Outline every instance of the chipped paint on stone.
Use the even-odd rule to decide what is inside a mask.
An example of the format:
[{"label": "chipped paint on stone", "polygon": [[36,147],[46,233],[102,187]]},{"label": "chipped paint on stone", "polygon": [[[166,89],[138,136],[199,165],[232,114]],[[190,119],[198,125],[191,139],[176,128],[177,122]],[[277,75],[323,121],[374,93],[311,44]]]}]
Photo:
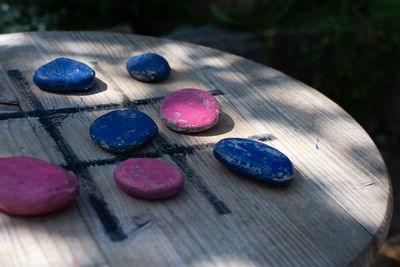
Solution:
[{"label": "chipped paint on stone", "polygon": [[167,61],[161,56],[155,53],[145,53],[133,57],[128,60],[126,64],[126,67],[131,76],[135,79],[144,82],[155,82],[163,79],[167,77],[171,69]]},{"label": "chipped paint on stone", "polygon": [[191,133],[204,131],[212,127],[217,124],[220,118],[221,108],[217,100],[210,94],[202,90],[191,88],[186,88],[174,92],[168,95],[160,104],[160,111],[159,111],[162,122],[170,129],[178,132]]},{"label": "chipped paint on stone", "polygon": [[129,159],[118,165],[114,172],[114,177],[117,184],[122,190],[135,197],[150,199],[161,199],[170,197],[178,193],[182,188],[184,184],[184,175],[178,168],[166,162],[160,160],[144,158],[137,158],[135,159]]},{"label": "chipped paint on stone", "polygon": [[135,110],[117,110],[108,113],[100,117],[93,122],[90,128],[90,134],[93,140],[103,148],[113,152],[125,152],[138,147],[150,140],[157,134],[158,128],[154,121],[149,116],[142,112]]},{"label": "chipped paint on stone", "polygon": [[67,58],[58,58],[38,68],[34,74],[33,81],[40,89],[48,91],[57,92],[79,91],[86,90],[90,88],[94,85],[95,81],[95,71],[87,65],[81,62],[77,61]]},{"label": "chipped paint on stone", "polygon": [[217,160],[234,170],[259,180],[269,183],[282,185],[290,183],[294,178],[293,166],[288,157],[276,149],[262,143],[248,139],[236,138],[226,138],[217,143],[214,148],[214,155]]}]

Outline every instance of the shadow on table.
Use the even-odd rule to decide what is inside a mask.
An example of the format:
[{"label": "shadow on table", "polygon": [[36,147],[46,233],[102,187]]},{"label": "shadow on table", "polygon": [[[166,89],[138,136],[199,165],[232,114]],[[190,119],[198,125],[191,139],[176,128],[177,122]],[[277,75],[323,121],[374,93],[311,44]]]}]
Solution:
[{"label": "shadow on table", "polygon": [[[369,246],[375,239],[365,229],[372,228],[375,222],[362,221],[363,226],[343,208],[350,202],[352,196],[337,189],[342,182],[349,192],[353,185],[344,180],[333,182],[326,177],[341,178],[340,169],[325,168],[323,155],[347,160],[351,159],[357,162],[363,155],[376,152],[373,146],[359,154],[360,148],[355,144],[342,150],[342,155],[334,155],[325,149],[330,143],[334,144],[346,130],[327,127],[336,123],[355,124],[354,120],[324,96],[304,85],[305,90],[298,90],[298,83],[279,72],[239,57],[231,57],[216,50],[197,49],[193,46],[176,54],[168,45],[174,45],[172,41],[150,38],[135,42],[133,36],[121,49],[121,40],[113,35],[104,41],[94,34],[77,33],[79,42],[89,45],[93,43],[107,45],[107,50],[102,53],[80,52],[70,51],[71,55],[83,56],[119,64],[125,60],[124,54],[144,46],[150,51],[169,53],[187,68],[178,70],[174,78],[165,82],[179,86],[190,83],[192,79],[224,92],[238,109],[245,109],[249,120],[257,121],[267,128],[271,125],[276,129],[286,129],[293,139],[298,138],[298,147],[305,147],[305,142],[312,144],[304,150],[293,147],[286,147],[292,155],[305,160],[297,160],[296,179],[291,185],[282,188],[267,186],[245,179],[229,170],[221,169],[221,173],[210,175],[197,174],[207,185],[224,177],[233,177],[225,185],[214,189],[214,194],[233,211],[227,214],[216,214],[212,208],[197,201],[203,197],[194,183],[187,183],[185,193],[165,202],[145,202],[129,198],[129,210],[125,210],[113,196],[105,192],[110,209],[121,217],[111,214],[117,220],[131,222],[130,217],[138,216],[137,210],[146,209],[153,211],[154,221],[146,231],[137,231],[128,224],[121,228],[133,228],[126,232],[127,238],[119,243],[108,240],[100,221],[105,218],[97,218],[94,210],[90,216],[98,221],[96,229],[88,224],[82,223],[92,234],[101,236],[106,247],[127,246],[143,241],[152,229],[165,235],[174,244],[166,243],[179,257],[185,265],[196,265],[220,259],[230,263],[262,265],[266,262],[276,262],[283,265],[291,265],[309,262],[334,264],[331,259],[337,260],[336,264],[345,265],[356,258],[355,252],[360,253],[359,243],[352,241],[362,240],[362,245]],[[42,231],[68,239],[72,238],[70,232],[57,227],[58,223],[69,227],[71,207],[53,214],[29,218],[10,217],[11,223],[0,227],[10,227],[21,222],[21,227],[30,229],[32,224],[39,225],[43,223]],[[212,136],[227,133],[234,127],[234,120],[223,112],[220,124],[198,136]],[[208,245],[198,241],[198,247],[187,247],[178,237],[188,237],[203,236],[211,240]],[[367,171],[373,174],[386,175],[379,165],[373,165],[377,158],[372,158]],[[98,94],[107,90],[107,85],[98,79],[94,90],[81,95]],[[173,207],[184,204],[192,209],[193,216],[183,215]],[[51,41],[70,41],[69,34],[56,33]],[[68,52],[55,49],[54,46],[46,48],[46,52],[57,55]],[[361,175],[365,166],[354,165],[355,174]],[[114,69],[109,77],[127,77]],[[261,230],[254,236],[248,236],[249,230],[253,228]],[[123,51],[115,56],[111,54],[113,46]],[[350,240],[346,248],[337,245],[345,239]],[[92,240],[93,236],[83,234],[78,238]],[[297,102],[308,98],[313,100],[304,105]],[[307,163],[308,158],[316,159],[311,168]],[[272,96],[256,94],[263,89]],[[290,93],[291,98],[279,97],[284,93]],[[218,66],[219,59],[229,63]],[[98,264],[97,259],[93,258],[92,266]],[[149,89],[148,98],[154,97]],[[330,140],[323,138],[335,134]],[[162,82],[155,84],[162,89]],[[252,194],[242,195],[247,190]],[[90,210],[95,208],[86,203]],[[385,199],[376,199],[373,201],[385,201]]]},{"label": "shadow on table", "polygon": [[226,113],[222,111],[220,120],[219,121],[215,126],[210,129],[203,132],[189,134],[194,137],[197,136],[216,136],[228,133],[229,132],[233,129],[235,124],[231,116]]},{"label": "shadow on table", "polygon": [[93,86],[87,90],[78,91],[64,92],[46,92],[50,94],[63,95],[83,96],[95,95],[96,94],[101,93],[107,90],[108,87],[106,83],[105,83],[100,79],[96,77]]}]

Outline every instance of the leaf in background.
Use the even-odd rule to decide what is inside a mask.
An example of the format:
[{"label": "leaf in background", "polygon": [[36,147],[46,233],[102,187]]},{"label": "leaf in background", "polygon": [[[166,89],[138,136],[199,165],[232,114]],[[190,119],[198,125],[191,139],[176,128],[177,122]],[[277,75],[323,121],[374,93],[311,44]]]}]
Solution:
[{"label": "leaf in background", "polygon": [[232,18],[223,11],[217,5],[213,4],[211,4],[210,7],[211,12],[216,19],[221,21],[222,22],[230,24],[236,24],[234,19]]}]

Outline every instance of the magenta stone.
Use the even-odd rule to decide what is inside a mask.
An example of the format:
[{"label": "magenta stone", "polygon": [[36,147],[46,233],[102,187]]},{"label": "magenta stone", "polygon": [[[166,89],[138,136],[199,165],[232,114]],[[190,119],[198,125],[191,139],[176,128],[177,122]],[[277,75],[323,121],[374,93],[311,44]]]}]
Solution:
[{"label": "magenta stone", "polygon": [[169,128],[177,132],[192,133],[204,131],[216,125],[220,117],[221,112],[221,108],[217,100],[210,94],[202,90],[190,88],[186,89],[181,89],[170,94],[165,98],[163,100],[160,105],[160,115],[163,123]]},{"label": "magenta stone", "polygon": [[0,158],[0,210],[11,214],[20,215],[36,215],[51,212],[61,208],[73,202],[79,194],[79,188],[78,181],[64,169],[60,167],[35,158],[25,157],[16,157]]},{"label": "magenta stone", "polygon": [[145,158],[139,158],[135,159],[129,159],[124,161],[117,166],[114,172],[115,181],[120,188],[129,194],[135,197],[149,199],[161,199],[170,197],[178,193],[182,188],[184,184],[184,176],[180,169],[166,162],[160,160]]}]

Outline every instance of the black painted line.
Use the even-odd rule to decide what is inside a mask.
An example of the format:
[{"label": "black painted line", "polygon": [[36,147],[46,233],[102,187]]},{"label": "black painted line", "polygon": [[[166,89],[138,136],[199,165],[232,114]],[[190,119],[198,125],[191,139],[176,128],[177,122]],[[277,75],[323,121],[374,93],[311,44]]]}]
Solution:
[{"label": "black painted line", "polygon": [[7,74],[21,90],[22,93],[24,97],[25,98],[29,100],[31,105],[40,112],[45,110],[43,106],[40,102],[35,96],[30,89],[30,86],[28,82],[23,76],[22,72],[19,70],[8,70]]},{"label": "black painted line", "polygon": [[173,145],[167,144],[163,144],[162,147],[163,154],[156,152],[147,152],[143,153],[137,152],[128,152],[121,154],[119,154],[113,157],[104,159],[98,159],[86,161],[80,161],[73,164],[61,165],[61,167],[71,171],[89,167],[104,166],[114,164],[125,160],[131,158],[159,158],[164,155],[177,156],[192,155],[195,150],[204,150],[208,148],[211,148],[216,144],[212,143],[203,144],[190,146],[184,146],[175,144]]},{"label": "black painted line", "polygon": [[118,163],[130,158],[158,158],[162,156],[160,153],[156,152],[148,152],[146,153],[127,153],[121,154],[111,158],[104,159],[100,159],[88,161],[80,161],[78,164],[61,166],[62,167],[68,170],[72,171],[82,169],[86,169],[90,167],[103,166],[111,165],[112,164]]},{"label": "black painted line", "polygon": [[222,200],[221,200],[205,185],[199,176],[195,174],[195,173],[190,167],[185,156],[171,156],[172,159],[180,168],[185,174],[187,178],[194,186],[201,195],[203,195],[214,208],[218,214],[222,215],[231,213],[231,211]]},{"label": "black painted line", "polygon": [[[167,142],[159,142],[158,144],[162,150],[162,154],[158,152],[146,152],[142,153],[138,152],[129,152],[117,155],[113,157],[104,159],[98,159],[86,161],[80,161],[72,165],[62,165],[62,167],[68,170],[74,170],[84,168],[110,165],[131,158],[157,158],[162,157],[162,155],[176,156],[180,156],[193,155],[197,151],[202,151],[210,149],[213,149],[216,143],[208,143],[192,145],[187,146],[175,144],[171,144]],[[261,135],[254,135],[246,138],[263,142],[276,140],[276,137],[270,134],[263,134]]]},{"label": "black painted line", "polygon": [[[83,112],[89,112],[107,110],[111,110],[125,108],[134,109],[138,106],[145,105],[151,105],[159,103],[165,97],[156,97],[152,98],[142,99],[132,101],[124,99],[122,103],[114,103],[93,105],[81,107],[74,107],[54,109],[50,110],[46,110],[40,102],[39,103],[43,109],[23,112],[22,111],[5,113],[0,114],[0,121],[2,120],[15,119],[27,117],[36,117],[53,116],[59,114],[71,114]],[[214,90],[209,92],[214,96],[223,95],[225,94],[219,90]],[[29,86],[25,79],[25,82],[19,81],[19,86]],[[29,91],[31,96],[33,96],[37,101],[37,98]],[[25,92],[24,95],[27,99],[30,99]],[[9,72],[13,73],[14,70],[10,70]]]},{"label": "black painted line", "polygon": [[[105,231],[112,241],[120,241],[126,239],[127,235],[123,231],[120,225],[118,218],[112,214],[107,204],[104,200],[96,186],[95,182],[87,169],[80,169],[78,170],[74,170],[74,174],[76,175],[80,182],[84,184],[84,188],[88,191],[89,200],[101,222],[105,230]],[[79,159],[65,139],[57,127],[55,126],[50,118],[46,116],[39,116],[39,121],[43,126],[55,142],[59,150],[63,156],[67,164],[74,166],[80,163]],[[43,106],[31,91],[29,84],[22,74],[20,70],[9,70],[8,74],[11,79],[18,87],[35,108],[39,115],[44,111],[46,111]]]},{"label": "black painted line", "polygon": [[[199,176],[195,174],[195,173],[187,162],[185,155],[189,153],[193,155],[193,148],[189,147],[183,147],[169,144],[164,137],[159,134],[155,139],[156,146],[161,154],[168,154],[174,162],[185,173],[186,177],[199,193],[208,200],[209,203],[211,204],[218,214],[222,215],[231,213],[231,211],[222,200],[221,200],[207,187]],[[175,154],[170,153],[173,151]],[[191,150],[186,150],[188,148]]]},{"label": "black painted line", "polygon": [[73,164],[62,165],[60,166],[64,168],[71,171],[89,167],[104,166],[114,164],[125,160],[131,158],[159,158],[163,156],[163,155],[178,156],[192,155],[195,150],[203,150],[212,147],[216,144],[213,143],[206,143],[208,144],[195,145],[191,146],[187,146],[164,144],[162,149],[163,153],[156,152],[152,152],[138,153],[139,152],[129,153],[129,152],[117,155],[113,157],[104,159],[98,159],[86,161],[80,161]]},{"label": "black painted line", "polygon": [[88,186],[87,190],[89,202],[100,220],[106,233],[112,241],[121,241],[127,238],[127,236],[120,225],[118,218],[113,214],[109,208],[107,203],[101,193],[98,189],[94,184],[93,178],[90,174],[88,169],[82,169],[76,170],[73,171],[78,178],[79,176],[80,182],[85,181],[84,185]]},{"label": "black painted line", "polygon": [[22,112],[12,112],[0,114],[0,120],[17,119],[17,118],[32,117],[34,118],[48,116],[53,116],[59,114],[66,114],[64,113],[70,114],[77,113],[85,111],[90,112],[94,111],[109,110],[121,108],[125,108],[122,104],[114,103],[109,104],[104,104],[80,107],[63,108],[50,110],[41,109],[43,110],[38,110]]},{"label": "black painted line", "polygon": [[64,114],[66,113],[71,114],[80,112],[85,111],[93,111],[108,110],[122,108],[124,107],[120,104],[114,103],[116,104],[107,104],[88,106],[78,108],[78,107],[67,108],[63,108],[50,110],[38,110],[22,112],[12,112],[8,113],[0,114],[0,120],[4,120],[11,119],[27,117],[36,117],[53,116],[59,114]]},{"label": "black painted line", "polygon": [[81,107],[77,107],[63,108],[51,110],[47,110],[48,115],[52,115],[62,113],[70,113],[68,114],[75,113],[84,112],[84,111],[88,112],[106,110],[110,110],[115,109],[124,108],[124,105],[119,103],[110,103],[108,104],[102,104],[85,106]]},{"label": "black painted line", "polygon": [[14,119],[23,118],[27,116],[28,115],[24,112],[9,112],[7,113],[0,113],[0,121],[3,120]]}]

